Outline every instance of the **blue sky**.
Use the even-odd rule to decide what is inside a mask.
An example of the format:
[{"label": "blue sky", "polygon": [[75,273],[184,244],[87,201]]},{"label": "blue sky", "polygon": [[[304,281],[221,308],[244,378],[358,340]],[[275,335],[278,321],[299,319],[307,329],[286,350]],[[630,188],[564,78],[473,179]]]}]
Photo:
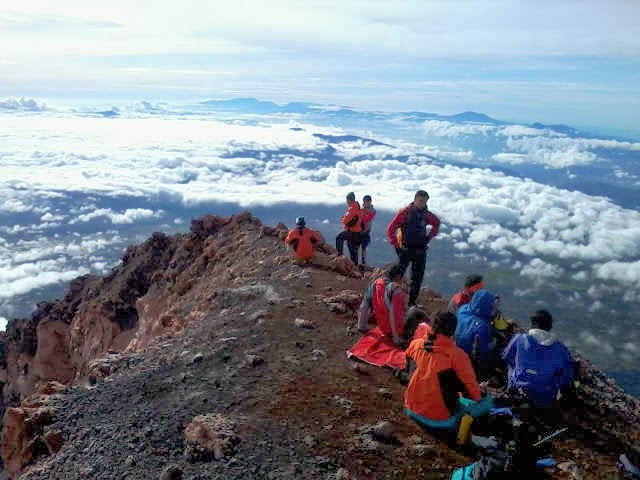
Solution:
[{"label": "blue sky", "polygon": [[281,102],[293,100],[343,104],[366,109],[432,111],[445,114],[474,109],[502,119],[530,122],[562,123],[640,136],[636,119],[640,104],[640,1],[554,2],[466,1],[344,2],[245,1],[221,2],[198,0],[180,2],[166,1],[23,0],[0,5],[0,96],[30,96],[43,99],[57,96],[116,97],[143,99],[193,99],[250,96]]}]

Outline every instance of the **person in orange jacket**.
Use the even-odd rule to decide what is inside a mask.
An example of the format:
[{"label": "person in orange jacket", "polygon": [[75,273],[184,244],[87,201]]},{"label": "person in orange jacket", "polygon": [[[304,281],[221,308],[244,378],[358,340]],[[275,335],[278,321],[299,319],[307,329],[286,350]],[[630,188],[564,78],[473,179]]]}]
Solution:
[{"label": "person in orange jacket", "polygon": [[422,426],[438,430],[455,430],[462,415],[469,414],[475,417],[486,414],[493,406],[492,396],[483,397],[470,360],[466,353],[456,345],[452,337],[457,325],[456,317],[449,312],[441,311],[436,314],[431,325],[431,331],[426,338],[419,338],[411,342],[405,353],[407,357],[409,368],[415,368],[405,393],[405,409],[410,418]]},{"label": "person in orange jacket", "polygon": [[371,195],[365,195],[363,198],[363,202],[361,210],[362,218],[362,227],[363,229],[361,235],[361,262],[364,266],[366,263],[366,250],[371,241],[371,230],[372,222],[377,213],[372,203],[372,199]]},{"label": "person in orange jacket", "polygon": [[[387,236],[390,244],[395,248],[400,264],[406,269],[411,262],[411,286],[409,298],[409,306],[415,305],[422,284],[426,263],[426,255],[429,241],[438,234],[440,222],[437,216],[427,209],[427,203],[429,196],[425,190],[418,190],[415,194],[413,202],[398,212],[387,227]],[[431,229],[427,232],[427,225],[431,225]]]},{"label": "person in orange jacket", "polygon": [[346,197],[348,208],[342,219],[344,230],[337,235],[336,240],[336,248],[340,257],[343,253],[343,247],[346,240],[352,262],[358,266],[358,260],[359,248],[361,243],[362,221],[362,217],[360,204],[356,201],[354,192],[349,192]]},{"label": "person in orange jacket", "polygon": [[297,259],[305,262],[311,260],[315,254],[316,246],[320,244],[322,241],[318,233],[312,229],[306,227],[306,223],[304,217],[296,217],[296,227],[290,230],[285,240],[285,243],[292,248],[294,255]]}]

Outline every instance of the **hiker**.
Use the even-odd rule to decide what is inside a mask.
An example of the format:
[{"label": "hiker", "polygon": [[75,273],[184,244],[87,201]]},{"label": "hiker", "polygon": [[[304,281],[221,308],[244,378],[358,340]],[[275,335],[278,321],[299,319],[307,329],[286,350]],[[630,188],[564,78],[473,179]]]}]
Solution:
[{"label": "hiker", "polygon": [[346,197],[347,204],[348,208],[342,219],[344,230],[337,235],[336,240],[336,248],[340,257],[343,253],[343,249],[344,241],[346,240],[352,262],[358,266],[358,257],[361,240],[362,224],[361,209],[359,203],[355,200],[355,196],[354,192],[349,192]]},{"label": "hiker", "polygon": [[[415,329],[426,317],[423,311],[419,313],[413,312],[410,318],[405,318],[406,310],[406,295],[402,283],[402,269],[397,263],[388,268],[385,275],[374,280],[368,287],[361,305],[358,323],[358,329],[365,335],[346,353],[349,358],[354,357],[372,365],[385,366],[396,369],[404,368],[405,364],[403,349],[407,342],[407,332],[405,326],[406,321],[410,321],[411,331]],[[373,319],[377,326],[372,330],[368,332],[368,325]]]},{"label": "hiker", "polygon": [[459,420],[463,415],[468,414],[474,417],[486,414],[493,406],[492,396],[483,397],[470,360],[466,353],[456,345],[452,337],[456,329],[457,319],[451,312],[441,311],[434,316],[431,326],[431,331],[427,337],[413,340],[405,352],[410,369],[414,369],[405,393],[405,411],[419,425],[440,431],[449,431],[457,429]]},{"label": "hiker", "polygon": [[521,389],[535,408],[547,408],[552,406],[561,391],[572,382],[574,375],[574,363],[568,350],[562,342],[558,341],[551,331],[553,320],[551,314],[545,310],[538,310],[530,316],[531,328],[528,332],[515,335],[505,349],[502,356],[506,363],[508,371],[507,377],[508,387],[511,391]]},{"label": "hiker", "polygon": [[[381,367],[387,367],[394,370],[394,375],[398,376],[406,384],[408,379],[406,367],[407,363],[405,352],[402,346],[397,346],[391,339],[389,335],[385,335],[378,327],[365,334],[347,353],[347,358],[355,358],[369,364]],[[408,311],[404,321],[404,328],[402,336],[403,341],[409,343],[412,339],[423,338],[431,331],[427,316],[424,311],[414,308]]]},{"label": "hiker", "polygon": [[306,227],[305,217],[297,217],[295,223],[295,227],[289,231],[287,236],[285,239],[285,243],[291,248],[296,259],[302,262],[306,262],[312,259],[315,253],[316,248],[322,241],[318,233],[312,229]]},{"label": "hiker", "polygon": [[472,297],[475,292],[483,288],[483,276],[475,274],[471,274],[466,277],[463,289],[454,295],[451,299],[448,305],[448,310],[455,315],[461,306],[470,302]]},{"label": "hiker", "polygon": [[481,289],[474,293],[470,303],[461,306],[457,312],[457,328],[455,332],[456,344],[465,351],[472,361],[479,376],[484,377],[496,363],[496,345],[492,326],[492,322],[498,310],[499,297],[485,289]]},{"label": "hiker", "polygon": [[406,295],[402,287],[402,267],[398,264],[394,264],[388,269],[388,273],[383,277],[376,279],[373,284],[371,294],[371,309],[377,325],[383,334],[389,336],[393,341],[396,346],[402,345],[403,341],[402,337],[406,310]]},{"label": "hiker", "polygon": [[[395,249],[404,272],[410,263],[412,264],[411,271],[411,285],[409,299],[409,306],[415,305],[422,283],[426,262],[426,254],[429,242],[438,232],[440,221],[437,216],[428,210],[427,203],[429,196],[425,190],[417,190],[412,203],[398,212],[388,226],[387,231],[388,240]],[[427,233],[427,225],[432,227]]]},{"label": "hiker", "polygon": [[363,229],[361,235],[361,261],[362,265],[366,265],[366,250],[371,241],[371,230],[372,222],[376,215],[376,211],[372,204],[372,197],[366,194],[363,198],[363,203],[361,211],[362,217],[362,227]]}]

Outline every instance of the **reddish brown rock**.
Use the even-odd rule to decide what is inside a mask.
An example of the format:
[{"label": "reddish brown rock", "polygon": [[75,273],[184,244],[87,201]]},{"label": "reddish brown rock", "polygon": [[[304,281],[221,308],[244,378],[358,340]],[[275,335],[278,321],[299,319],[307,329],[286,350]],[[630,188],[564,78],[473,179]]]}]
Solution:
[{"label": "reddish brown rock", "polygon": [[70,382],[73,378],[75,374],[75,368],[72,362],[70,351],[71,346],[70,339],[70,327],[65,323],[58,321],[47,320],[39,323],[37,327],[37,351],[32,363],[34,373],[36,380],[54,380],[65,384]]}]

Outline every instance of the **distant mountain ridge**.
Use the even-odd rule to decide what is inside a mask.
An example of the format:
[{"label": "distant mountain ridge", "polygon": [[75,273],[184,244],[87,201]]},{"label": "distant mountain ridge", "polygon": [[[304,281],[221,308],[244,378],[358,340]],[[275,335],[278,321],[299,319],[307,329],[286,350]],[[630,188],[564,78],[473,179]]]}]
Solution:
[{"label": "distant mountain ridge", "polygon": [[[456,123],[477,123],[498,126],[517,125],[522,123],[512,122],[496,119],[484,113],[472,111],[467,111],[450,115],[444,115],[432,112],[410,111],[393,113],[387,112],[379,112],[361,111],[345,106],[322,105],[317,103],[297,102],[291,102],[281,105],[274,102],[261,100],[251,97],[242,97],[230,99],[213,99],[200,102],[201,105],[222,111],[241,111],[260,114],[293,113],[306,114],[318,112],[339,117],[382,117],[392,115],[403,115],[408,120],[420,122],[430,120],[446,121]],[[584,132],[563,124],[545,124],[537,122],[524,125],[532,128],[549,130],[573,137],[578,136],[591,136]]]}]

